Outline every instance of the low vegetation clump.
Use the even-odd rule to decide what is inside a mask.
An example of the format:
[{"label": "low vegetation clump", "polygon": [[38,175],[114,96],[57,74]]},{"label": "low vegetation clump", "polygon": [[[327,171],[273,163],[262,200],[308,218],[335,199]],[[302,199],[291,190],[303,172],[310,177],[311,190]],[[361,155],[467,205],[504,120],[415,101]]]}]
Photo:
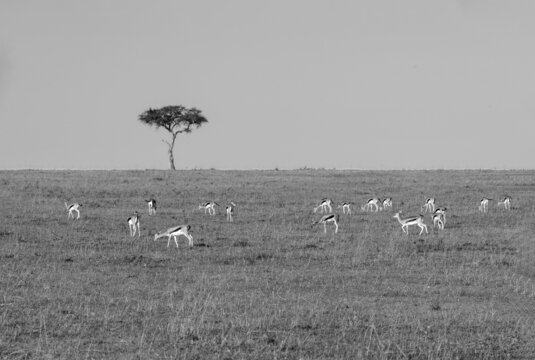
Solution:
[{"label": "low vegetation clump", "polygon": [[[1,171],[0,278],[0,359],[276,359],[532,359],[535,351],[534,171],[390,171],[374,172],[301,169],[294,171],[11,171]],[[402,209],[402,217],[419,214],[429,196],[448,210],[444,230],[434,228],[430,213],[423,214],[429,235],[412,225],[407,236],[393,214]],[[315,224],[323,214],[312,212],[323,197],[334,200],[333,210],[339,217],[337,234],[332,224]],[[183,235],[167,247],[167,237],[154,241],[155,234],[184,223],[191,225],[192,247]],[[361,211],[361,206],[372,197],[392,197],[393,207],[380,211]],[[131,236],[127,219],[138,211],[141,235]],[[69,219],[64,202],[82,204],[79,220]],[[218,202],[215,216],[207,215],[198,205],[208,201]],[[157,214],[149,216],[146,199],[157,199]],[[510,211],[496,204],[505,195],[512,196]],[[350,216],[335,206],[345,201],[353,202]],[[478,210],[482,197],[492,198],[486,214]],[[225,205],[235,202],[232,222],[227,221]]]}]

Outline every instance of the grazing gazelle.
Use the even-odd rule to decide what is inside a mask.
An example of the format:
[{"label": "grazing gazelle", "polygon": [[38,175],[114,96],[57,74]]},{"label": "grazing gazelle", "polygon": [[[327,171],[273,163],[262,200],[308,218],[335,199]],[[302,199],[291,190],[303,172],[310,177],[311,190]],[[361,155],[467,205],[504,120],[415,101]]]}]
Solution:
[{"label": "grazing gazelle", "polygon": [[191,247],[193,247],[193,238],[189,233],[190,228],[191,230],[191,225],[182,225],[174,227],[168,229],[164,232],[159,233],[155,234],[154,239],[155,242],[159,238],[167,236],[168,240],[167,247],[169,247],[171,236],[174,239],[177,249],[178,247],[177,237],[181,235],[185,236],[188,239],[190,248]]},{"label": "grazing gazelle", "polygon": [[435,210],[435,198],[428,198],[425,203],[422,207],[425,212],[430,211],[428,212],[433,213]]},{"label": "grazing gazelle", "polygon": [[78,203],[74,203],[69,205],[65,199],[65,206],[68,212],[68,218],[70,218],[72,216],[73,219],[75,219],[74,214],[75,211],[77,214],[76,220],[80,218],[80,213],[79,208],[82,207],[82,204]]},{"label": "grazing gazelle", "polygon": [[200,205],[199,204],[199,209],[203,209],[204,207],[205,212],[204,212],[206,215],[207,211],[209,215],[215,216],[216,212],[215,210],[215,206],[219,206],[220,205],[215,202],[212,201],[204,203]]},{"label": "grazing gazelle", "polygon": [[350,207],[352,203],[350,202],[343,202],[343,203],[337,206],[337,208],[342,208],[343,214],[346,214],[346,211],[349,216],[352,212]]},{"label": "grazing gazelle", "polygon": [[388,208],[392,208],[392,199],[393,198],[389,197],[383,200],[383,209],[387,210],[386,209],[388,206]]},{"label": "grazing gazelle", "polygon": [[157,204],[155,199],[152,198],[148,200],[144,200],[146,201],[148,206],[149,216],[152,215],[156,215]]},{"label": "grazing gazelle", "polygon": [[401,211],[398,211],[393,217],[397,219],[398,221],[402,226],[402,231],[406,233],[408,236],[408,227],[411,225],[416,225],[421,228],[419,235],[421,235],[424,230],[428,234],[427,227],[423,221],[423,215],[416,216],[407,218],[405,219],[401,219],[400,216]]},{"label": "grazing gazelle", "polygon": [[312,222],[312,226],[319,223],[323,223],[324,227],[324,232],[326,233],[327,231],[326,224],[330,222],[334,223],[335,227],[335,233],[339,232],[338,231],[338,227],[339,215],[337,214],[327,214],[317,221]]},{"label": "grazing gazelle", "polygon": [[511,208],[510,201],[511,203],[512,198],[509,196],[505,196],[503,200],[498,202],[497,205],[498,206],[499,206],[503,205],[506,210],[510,210]]},{"label": "grazing gazelle", "polygon": [[361,210],[366,211],[373,211],[378,212],[379,210],[379,203],[381,202],[379,198],[370,198],[366,203],[366,204],[361,207]]},{"label": "grazing gazelle", "polygon": [[482,198],[480,202],[479,209],[479,211],[483,213],[487,213],[488,211],[488,207],[489,201],[493,200],[492,199],[486,198]]},{"label": "grazing gazelle", "polygon": [[432,218],[433,220],[433,227],[437,226],[438,225],[439,230],[443,230],[444,228],[444,222],[441,214],[434,214]]},{"label": "grazing gazelle", "polygon": [[329,199],[325,198],[321,200],[319,205],[313,209],[315,214],[319,209],[320,211],[320,213],[326,212],[332,213],[333,209],[332,207],[333,203],[331,199]]},{"label": "grazing gazelle", "polygon": [[140,219],[141,215],[136,211],[135,211],[134,215],[128,218],[127,221],[129,226],[130,232],[131,237],[134,237],[137,229],[138,237],[140,237]]},{"label": "grazing gazelle", "polygon": [[234,207],[235,209],[236,205],[235,203],[231,201],[229,205],[226,207],[227,221],[231,222],[233,221],[232,216],[234,212]]}]

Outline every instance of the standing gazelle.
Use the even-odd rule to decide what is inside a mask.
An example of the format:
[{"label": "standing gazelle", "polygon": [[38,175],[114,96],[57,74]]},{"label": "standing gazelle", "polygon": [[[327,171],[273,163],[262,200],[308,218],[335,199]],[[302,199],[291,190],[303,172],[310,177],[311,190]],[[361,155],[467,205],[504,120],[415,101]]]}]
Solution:
[{"label": "standing gazelle", "polygon": [[[80,217],[80,213],[79,208],[82,207],[82,204],[78,203],[74,203],[69,205],[65,199],[65,206],[68,212],[68,218],[72,217],[74,219],[79,219]],[[76,218],[74,216],[74,212],[78,213]]]},{"label": "standing gazelle", "polygon": [[487,213],[488,211],[488,207],[489,201],[493,200],[492,199],[486,198],[482,198],[480,202],[479,211],[483,213]]},{"label": "standing gazelle", "polygon": [[157,204],[155,199],[152,198],[148,200],[144,200],[147,202],[148,208],[149,216],[152,215],[156,215]]},{"label": "standing gazelle", "polygon": [[127,222],[129,226],[130,232],[131,237],[134,237],[137,229],[138,237],[140,237],[140,219],[141,215],[136,211],[135,211],[134,215],[128,218]]},{"label": "standing gazelle", "polygon": [[168,240],[167,247],[169,247],[171,236],[174,239],[177,249],[178,247],[177,237],[181,235],[185,236],[188,239],[190,248],[191,247],[193,247],[193,238],[189,233],[190,228],[191,230],[191,225],[182,225],[174,227],[168,229],[164,232],[159,233],[155,234],[154,239],[154,241],[162,237],[167,236]]},{"label": "standing gazelle", "polygon": [[511,208],[511,203],[510,205],[512,198],[509,196],[505,196],[503,200],[498,202],[497,205],[498,206],[499,206],[503,205],[506,210],[510,210]]},{"label": "standing gazelle", "polygon": [[425,229],[426,234],[427,232],[428,234],[427,227],[423,221],[424,217],[422,215],[411,217],[405,219],[401,219],[400,216],[401,211],[398,211],[392,218],[396,218],[401,225],[402,227],[402,231],[406,233],[408,236],[408,227],[412,225],[416,225],[421,228],[419,235],[421,235]]},{"label": "standing gazelle", "polygon": [[323,223],[324,227],[324,232],[326,233],[327,231],[326,224],[330,222],[334,223],[335,227],[335,233],[339,232],[338,231],[338,227],[339,215],[337,214],[327,214],[317,221],[312,222],[312,226],[319,223]]},{"label": "standing gazelle", "polygon": [[392,198],[390,197],[383,199],[383,209],[386,210],[386,208],[392,208]]},{"label": "standing gazelle", "polygon": [[233,221],[232,216],[234,212],[234,207],[235,209],[236,205],[235,203],[231,201],[229,205],[226,207],[227,221],[231,222]]},{"label": "standing gazelle", "polygon": [[444,222],[441,214],[434,214],[432,218],[433,220],[433,227],[437,226],[438,225],[439,230],[443,230],[444,228]]},{"label": "standing gazelle", "polygon": [[428,212],[433,213],[435,210],[435,198],[428,198],[425,203],[422,207],[422,208],[424,211],[425,212],[430,211]]},{"label": "standing gazelle", "polygon": [[433,213],[433,218],[436,214],[437,215],[440,217],[443,224],[444,226],[446,222],[446,214],[447,208],[445,207],[441,207],[443,208],[437,208]]}]

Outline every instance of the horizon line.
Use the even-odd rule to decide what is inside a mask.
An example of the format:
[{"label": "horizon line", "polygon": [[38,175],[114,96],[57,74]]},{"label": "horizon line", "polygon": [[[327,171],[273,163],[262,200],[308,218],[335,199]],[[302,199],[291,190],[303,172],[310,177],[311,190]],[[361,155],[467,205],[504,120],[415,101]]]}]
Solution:
[{"label": "horizon line", "polygon": [[383,169],[349,168],[310,167],[305,166],[298,168],[281,168],[277,167],[271,168],[218,168],[214,167],[202,168],[180,168],[175,170],[169,169],[145,168],[115,168],[111,169],[107,168],[94,168],[90,169],[74,168],[10,168],[0,169],[0,171],[81,171],[79,172],[88,171],[167,171],[171,172],[178,171],[262,171],[375,171],[379,172],[384,171],[533,171],[535,168],[450,168],[387,168]]}]

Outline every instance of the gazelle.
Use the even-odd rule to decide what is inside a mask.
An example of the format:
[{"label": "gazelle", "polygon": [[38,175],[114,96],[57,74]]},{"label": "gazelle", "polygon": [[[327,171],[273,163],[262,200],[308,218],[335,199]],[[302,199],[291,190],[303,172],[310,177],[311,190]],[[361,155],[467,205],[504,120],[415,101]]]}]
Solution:
[{"label": "gazelle", "polygon": [[428,198],[425,203],[422,207],[422,208],[425,212],[430,211],[428,212],[433,213],[435,210],[435,198]]},{"label": "gazelle", "polygon": [[442,218],[441,214],[434,214],[432,218],[433,220],[433,227],[434,227],[438,225],[439,230],[443,230],[444,228],[444,222]]},{"label": "gazelle", "polygon": [[416,216],[407,218],[405,219],[401,219],[400,216],[401,211],[399,211],[392,217],[397,219],[398,221],[402,226],[402,231],[406,233],[408,236],[408,227],[412,225],[416,225],[421,228],[419,235],[421,235],[424,230],[428,234],[427,227],[423,221],[423,215]]},{"label": "gazelle", "polygon": [[498,206],[499,206],[503,205],[506,210],[510,210],[511,208],[510,201],[511,203],[512,198],[509,196],[505,196],[503,200],[498,202],[497,205]]},{"label": "gazelle", "polygon": [[325,198],[321,200],[319,205],[313,209],[315,214],[319,209],[321,214],[322,213],[324,212],[327,213],[332,213],[333,209],[332,207],[333,203],[331,199],[329,199]]},{"label": "gazelle", "polygon": [[360,208],[364,211],[373,211],[378,212],[380,208],[379,205],[380,201],[381,202],[379,198],[372,198],[368,200],[365,205],[364,205]]},{"label": "gazelle", "polygon": [[349,216],[352,212],[350,207],[352,203],[350,202],[343,202],[343,203],[337,206],[337,208],[342,208],[343,214],[346,214],[346,211]]},{"label": "gazelle", "polygon": [[439,215],[441,218],[443,224],[445,225],[446,221],[446,214],[447,208],[445,207],[441,208],[437,208],[433,213],[433,218],[435,215]]},{"label": "gazelle", "polygon": [[133,216],[129,217],[127,220],[129,226],[130,232],[131,237],[134,237],[137,229],[138,237],[140,237],[140,219],[141,215],[136,211]]},{"label": "gazelle", "polygon": [[488,211],[488,207],[489,201],[493,200],[488,198],[482,198],[480,202],[479,211],[483,213],[487,213]]},{"label": "gazelle", "polygon": [[212,201],[204,203],[200,205],[199,204],[199,209],[203,209],[204,207],[205,213],[204,211],[205,215],[208,211],[209,215],[215,216],[216,212],[215,210],[215,206],[219,206],[220,205],[215,202]]},{"label": "gazelle", "polygon": [[335,233],[339,232],[338,231],[338,227],[339,215],[337,214],[327,214],[317,221],[312,222],[312,226],[319,223],[323,223],[324,227],[324,231],[326,234],[327,230],[326,224],[331,222],[334,223],[335,227]]},{"label": "gazelle", "polygon": [[233,221],[232,216],[234,212],[234,207],[236,207],[236,204],[234,202],[230,202],[230,204],[226,207],[227,221],[231,222]]},{"label": "gazelle", "polygon": [[193,247],[193,238],[189,233],[190,228],[191,230],[191,225],[182,225],[174,227],[168,229],[164,232],[159,233],[155,234],[154,239],[155,242],[159,238],[167,236],[168,240],[167,247],[169,247],[171,236],[174,239],[177,249],[178,247],[177,237],[181,235],[185,236],[188,239],[190,248],[191,247]]},{"label": "gazelle", "polygon": [[76,220],[80,218],[80,213],[79,208],[82,207],[82,204],[78,203],[74,203],[69,205],[65,199],[65,206],[68,212],[68,218],[70,218],[72,216],[73,219],[75,219],[74,214],[75,211],[77,214]]},{"label": "gazelle", "polygon": [[152,215],[156,215],[157,203],[155,199],[152,198],[148,200],[144,200],[147,202],[148,208],[149,216]]},{"label": "gazelle", "polygon": [[392,208],[392,199],[393,198],[389,197],[383,200],[383,209],[387,210],[385,209],[387,208]]}]

